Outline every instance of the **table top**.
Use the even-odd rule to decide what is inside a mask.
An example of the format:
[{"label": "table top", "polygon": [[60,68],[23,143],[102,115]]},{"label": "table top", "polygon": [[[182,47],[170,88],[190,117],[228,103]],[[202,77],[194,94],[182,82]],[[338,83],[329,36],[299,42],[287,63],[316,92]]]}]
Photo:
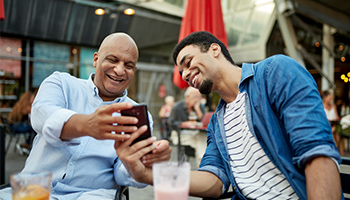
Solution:
[{"label": "table top", "polygon": [[208,126],[204,126],[199,124],[198,125],[192,126],[188,126],[180,125],[180,128],[183,129],[195,130],[206,131],[207,127]]}]

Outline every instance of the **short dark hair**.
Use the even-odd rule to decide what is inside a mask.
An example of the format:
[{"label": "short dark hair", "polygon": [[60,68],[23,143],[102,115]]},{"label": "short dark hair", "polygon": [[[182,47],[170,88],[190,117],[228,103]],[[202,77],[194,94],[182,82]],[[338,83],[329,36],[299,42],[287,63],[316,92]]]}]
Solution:
[{"label": "short dark hair", "polygon": [[325,97],[326,97],[330,95],[332,93],[328,90],[324,90],[321,94],[322,101]]},{"label": "short dark hair", "polygon": [[194,45],[199,47],[202,53],[204,53],[208,51],[211,44],[215,43],[219,45],[224,56],[227,60],[233,64],[235,64],[228,50],[224,44],[220,40],[210,33],[206,31],[200,31],[198,32],[194,32],[187,36],[178,43],[173,50],[172,56],[173,58],[174,64],[177,65],[176,60],[177,57],[180,51],[185,47],[189,45]]}]

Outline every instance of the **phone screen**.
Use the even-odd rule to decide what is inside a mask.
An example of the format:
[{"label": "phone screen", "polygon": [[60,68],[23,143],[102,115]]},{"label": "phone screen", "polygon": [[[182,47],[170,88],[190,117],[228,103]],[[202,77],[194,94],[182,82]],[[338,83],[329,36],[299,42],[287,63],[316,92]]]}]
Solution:
[{"label": "phone screen", "polygon": [[[138,122],[136,125],[138,128],[144,125],[147,125],[148,128],[147,131],[140,136],[136,139],[135,139],[131,145],[132,145],[137,142],[148,138],[152,136],[151,133],[150,125],[149,120],[147,109],[147,105],[143,104],[138,104],[140,105],[135,105],[131,108],[126,110],[122,110],[121,113],[122,116],[133,116],[137,118],[138,118]],[[134,124],[130,124],[130,126],[134,126]],[[131,133],[126,133],[129,134]]]}]

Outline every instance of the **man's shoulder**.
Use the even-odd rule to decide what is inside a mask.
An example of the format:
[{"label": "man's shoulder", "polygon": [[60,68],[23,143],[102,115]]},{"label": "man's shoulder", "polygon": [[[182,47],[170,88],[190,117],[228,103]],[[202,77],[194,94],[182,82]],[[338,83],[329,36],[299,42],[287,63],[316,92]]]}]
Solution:
[{"label": "man's shoulder", "polygon": [[54,79],[58,80],[62,82],[67,82],[71,83],[78,82],[82,82],[87,81],[87,80],[79,78],[76,77],[66,72],[62,72],[56,71],[54,72],[46,79],[50,80],[54,80]]}]

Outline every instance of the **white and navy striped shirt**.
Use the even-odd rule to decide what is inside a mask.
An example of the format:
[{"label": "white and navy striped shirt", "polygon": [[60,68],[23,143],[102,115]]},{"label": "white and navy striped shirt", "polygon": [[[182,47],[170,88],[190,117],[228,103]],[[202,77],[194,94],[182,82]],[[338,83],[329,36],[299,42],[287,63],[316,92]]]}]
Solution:
[{"label": "white and navy striped shirt", "polygon": [[224,124],[226,135],[231,167],[236,182],[238,187],[244,196],[249,199],[299,199],[291,186],[285,177],[276,166],[272,163],[263,150],[257,140],[252,134],[247,124],[245,113],[245,101],[244,101],[246,93],[239,93],[235,101],[227,104],[224,119]]}]

